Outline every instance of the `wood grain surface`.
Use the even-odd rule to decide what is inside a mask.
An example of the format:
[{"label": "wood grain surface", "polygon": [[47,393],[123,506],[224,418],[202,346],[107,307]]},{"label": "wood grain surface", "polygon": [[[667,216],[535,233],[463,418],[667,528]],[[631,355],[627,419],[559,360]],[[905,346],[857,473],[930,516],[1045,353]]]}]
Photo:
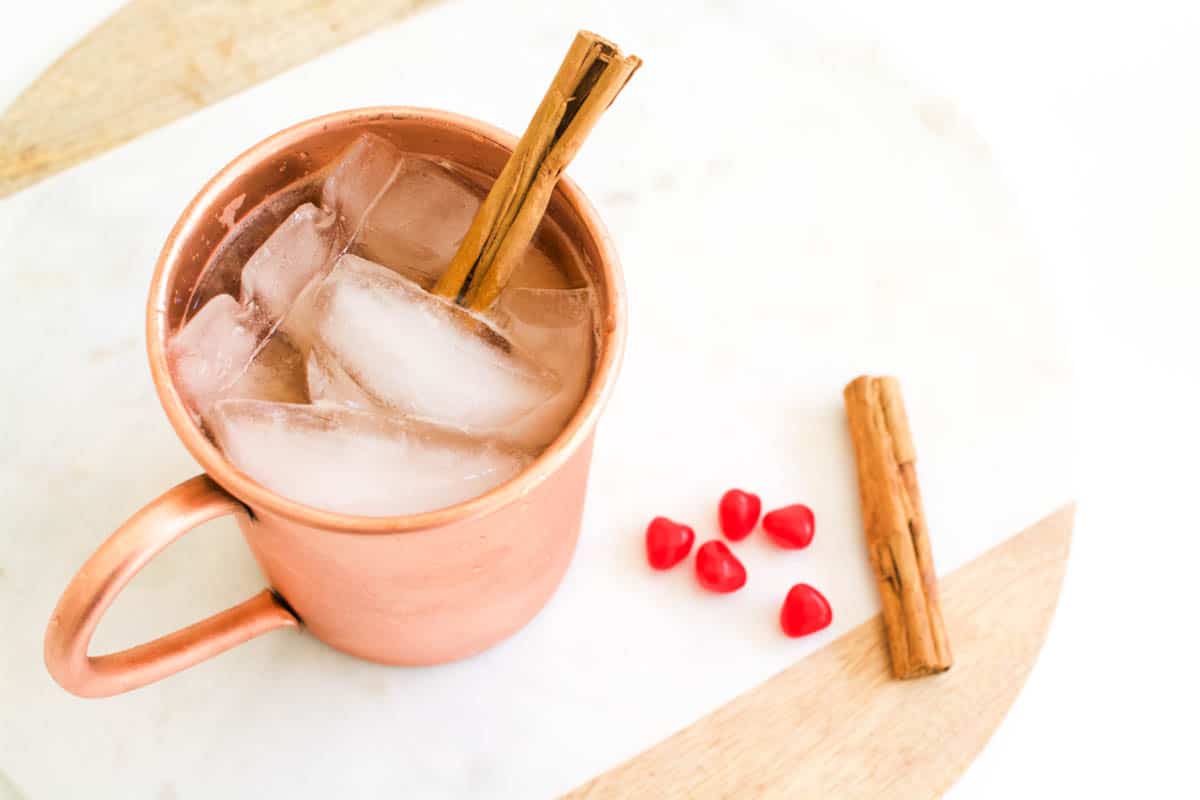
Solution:
[{"label": "wood grain surface", "polygon": [[0,118],[0,197],[266,79],[403,16],[429,0],[132,0],[66,53],[21,94]]},{"label": "wood grain surface", "polygon": [[890,677],[882,620],[877,617],[642,754],[567,795],[571,798],[685,797],[694,798],[928,798],[940,796],[976,756],[1005,715],[1032,668],[1052,618],[1065,569],[1074,517],[1074,505],[1062,508],[942,580],[943,610],[957,660],[949,673],[903,682]]}]

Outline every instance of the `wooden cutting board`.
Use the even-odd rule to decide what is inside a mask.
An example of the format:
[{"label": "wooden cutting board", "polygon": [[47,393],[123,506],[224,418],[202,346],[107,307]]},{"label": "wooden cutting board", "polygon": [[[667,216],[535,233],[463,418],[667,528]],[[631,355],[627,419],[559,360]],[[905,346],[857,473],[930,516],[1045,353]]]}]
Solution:
[{"label": "wooden cutting board", "polygon": [[[1070,504],[943,579],[944,609],[956,657],[956,667],[944,676],[902,683],[889,679],[880,620],[872,620],[646,752],[572,792],[571,797],[681,796],[700,797],[933,797],[942,793],[975,757],[1010,706],[1034,663],[1052,617],[1066,563],[1073,521]],[[47,69],[0,117],[0,197],[252,85],[413,11],[423,0],[341,0],[336,4],[314,0],[212,0],[183,4],[162,0],[133,0]]]},{"label": "wooden cutting board", "polygon": [[878,616],[648,751],[569,794],[575,798],[612,798],[672,795],[699,797],[925,798],[941,795],[981,750],[1014,701],[1037,657],[1054,611],[1068,555],[1075,508],[1066,506],[941,580],[943,611],[955,654],[955,667],[940,676],[900,682],[890,678],[881,620]]},{"label": "wooden cutting board", "polygon": [[431,0],[261,0],[252,3],[237,0],[132,0],[67,52],[26,89],[0,117],[0,197],[204,107],[406,15]]}]

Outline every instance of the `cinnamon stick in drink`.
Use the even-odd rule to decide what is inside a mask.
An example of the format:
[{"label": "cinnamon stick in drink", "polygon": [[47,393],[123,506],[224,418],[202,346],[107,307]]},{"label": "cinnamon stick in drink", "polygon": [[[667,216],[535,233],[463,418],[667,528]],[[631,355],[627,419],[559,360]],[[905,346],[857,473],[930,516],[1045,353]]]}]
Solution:
[{"label": "cinnamon stick in drink", "polygon": [[477,311],[487,309],[496,300],[533,236],[549,202],[557,180],[599,118],[642,62],[635,56],[623,56],[616,45],[592,33],[582,30],[576,37],[528,127],[487,196],[450,265],[432,291]]},{"label": "cinnamon stick in drink", "polygon": [[844,400],[856,457],[862,511],[869,555],[879,587],[893,675],[898,678],[915,678],[948,670],[953,662],[943,620],[927,526],[915,468],[916,455],[898,382],[895,378],[860,376],[845,387]]}]

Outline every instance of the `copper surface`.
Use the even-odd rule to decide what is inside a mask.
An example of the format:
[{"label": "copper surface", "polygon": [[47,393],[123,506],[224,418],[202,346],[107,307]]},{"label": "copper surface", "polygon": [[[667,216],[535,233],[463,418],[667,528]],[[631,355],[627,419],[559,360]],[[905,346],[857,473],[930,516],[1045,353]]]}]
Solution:
[{"label": "copper surface", "polygon": [[188,667],[268,631],[299,624],[268,590],[198,623],[148,643],[105,656],[89,657],[86,650],[101,617],[130,579],[154,556],[176,539],[202,523],[230,513],[245,517],[245,507],[203,474],[174,487],[138,511],[91,556],[66,589],[51,618],[45,637],[45,659],[52,676],[66,689],[83,696],[107,696],[136,688]]},{"label": "copper surface", "polygon": [[[171,380],[165,357],[165,342],[181,322],[200,273],[228,230],[221,213],[234,201],[241,214],[330,163],[353,138],[368,131],[387,137],[404,150],[440,157],[493,176],[498,174],[516,139],[484,123],[442,111],[397,107],[378,107],[336,113],[295,125],[250,148],[216,175],[189,204],[164,245],[151,284],[147,315],[147,344],[152,375],[162,405],[181,440],[208,473],[176,487],[141,510],[102,545],[67,587],[47,628],[45,654],[48,670],[65,689],[84,696],[116,694],[159,679],[276,627],[296,625],[295,612],[309,631],[331,646],[360,657],[391,664],[435,664],[475,654],[520,629],[541,609],[563,578],[578,536],[595,426],[613,386],[623,348],[626,322],[623,284],[612,244],[594,209],[570,179],[561,179],[548,212],[575,248],[599,298],[599,343],[592,381],[578,411],[557,439],[519,476],[485,494],[449,508],[410,516],[364,517],[313,509],[273,493],[228,463],[196,425]],[[203,520],[233,512],[254,555],[286,609],[269,591],[200,623],[147,644],[108,656],[88,657],[87,647],[99,618],[128,580],[165,545]]]}]

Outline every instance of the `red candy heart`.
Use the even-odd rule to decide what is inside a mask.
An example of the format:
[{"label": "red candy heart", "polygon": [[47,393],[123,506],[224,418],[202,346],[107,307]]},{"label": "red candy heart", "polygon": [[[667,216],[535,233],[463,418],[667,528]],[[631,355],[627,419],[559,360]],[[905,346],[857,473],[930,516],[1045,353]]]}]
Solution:
[{"label": "red candy heart", "polygon": [[807,584],[797,584],[791,588],[786,597],[781,610],[780,623],[783,631],[787,636],[795,638],[816,632],[829,626],[832,621],[832,610],[827,600],[818,590]]},{"label": "red candy heart", "polygon": [[721,528],[727,538],[734,541],[742,540],[752,531],[759,518],[762,506],[760,498],[756,495],[736,489],[728,490],[722,497],[719,506],[719,518]]},{"label": "red candy heart", "polygon": [[763,527],[767,534],[778,546],[788,549],[800,549],[808,546],[812,540],[815,530],[815,520],[811,508],[801,504],[795,504],[771,511],[763,519]]},{"label": "red candy heart", "polygon": [[747,576],[745,568],[721,540],[712,540],[698,548],[695,567],[699,582],[704,588],[717,593],[730,593],[745,586]]},{"label": "red candy heart", "polygon": [[653,568],[659,570],[669,569],[684,559],[691,550],[695,537],[693,529],[661,516],[653,519],[646,529],[646,549],[648,561]]}]

